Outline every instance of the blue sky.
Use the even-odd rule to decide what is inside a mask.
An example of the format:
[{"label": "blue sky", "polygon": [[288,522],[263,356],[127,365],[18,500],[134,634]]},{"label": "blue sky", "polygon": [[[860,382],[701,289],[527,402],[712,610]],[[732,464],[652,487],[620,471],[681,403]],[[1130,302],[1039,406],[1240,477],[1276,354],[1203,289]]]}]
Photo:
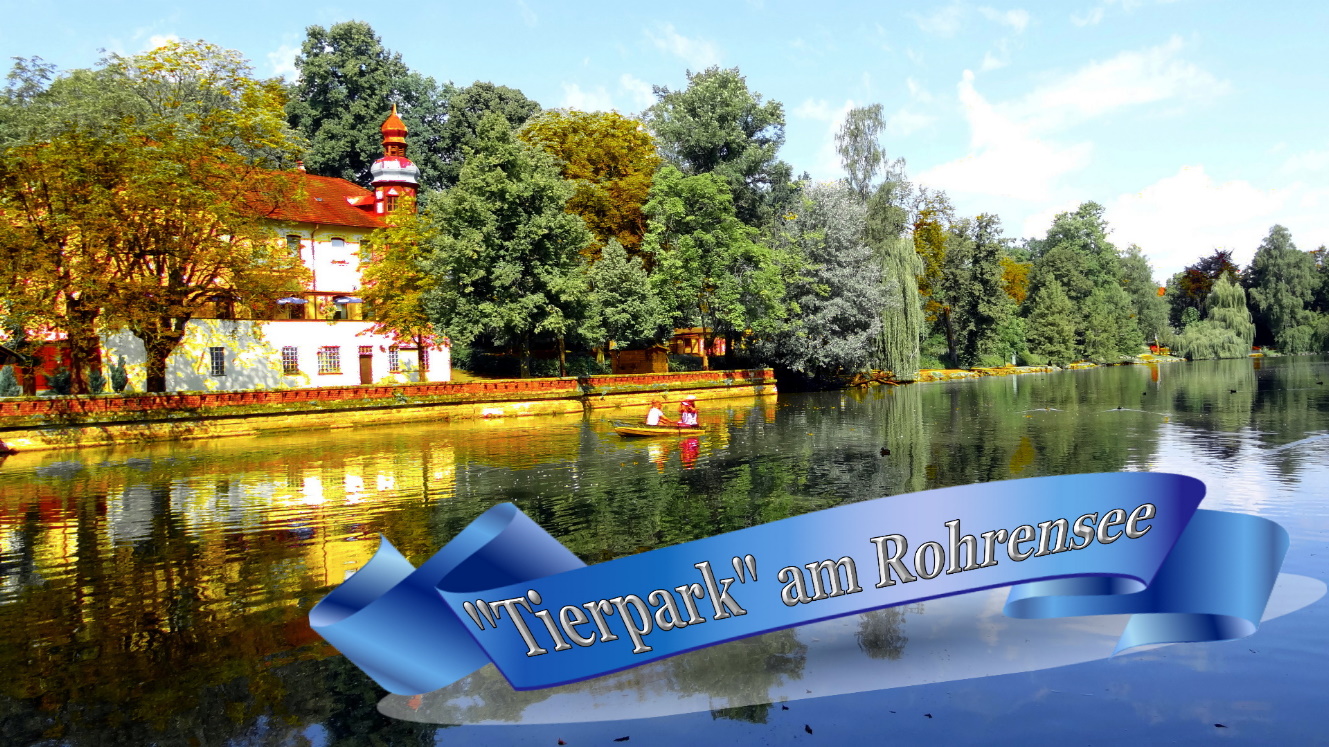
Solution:
[{"label": "blue sky", "polygon": [[880,102],[890,118],[884,143],[890,155],[904,157],[913,182],[947,190],[961,214],[997,213],[1008,237],[1042,236],[1054,215],[1089,199],[1101,202],[1119,247],[1136,242],[1146,251],[1160,280],[1218,247],[1230,248],[1244,266],[1272,224],[1285,224],[1302,250],[1329,242],[1329,71],[1322,43],[1329,24],[1329,2],[1257,4],[1199,0],[1067,0],[1063,2],[972,2],[784,3],[767,0],[641,4],[496,0],[491,3],[265,3],[55,2],[39,4],[1,0],[0,52],[5,58],[36,55],[65,69],[95,65],[99,49],[135,54],[166,38],[202,39],[243,52],[260,76],[295,75],[293,59],[308,25],[363,19],[413,68],[440,81],[488,80],[520,89],[544,106],[637,112],[652,102],[651,84],[683,88],[686,72],[715,64],[742,69],[750,88],[784,104],[788,122],[782,158],[819,181],[842,176],[833,149],[833,134],[848,107]]}]

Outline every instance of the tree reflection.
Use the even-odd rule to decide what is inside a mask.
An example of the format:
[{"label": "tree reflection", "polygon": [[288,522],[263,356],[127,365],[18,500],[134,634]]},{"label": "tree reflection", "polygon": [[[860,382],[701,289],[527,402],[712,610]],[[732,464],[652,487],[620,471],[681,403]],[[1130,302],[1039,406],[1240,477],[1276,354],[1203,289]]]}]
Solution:
[{"label": "tree reflection", "polygon": [[[431,744],[436,729],[387,719],[374,709],[382,690],[310,631],[305,617],[314,603],[372,555],[381,532],[412,562],[423,562],[489,507],[510,499],[587,563],[596,563],[856,501],[1012,477],[1148,468],[1164,433],[1216,458],[1253,457],[1292,480],[1317,452],[1296,442],[1329,429],[1329,373],[1321,358],[1212,361],[1145,368],[1131,367],[788,396],[710,404],[704,416],[712,424],[685,465],[680,442],[671,441],[662,465],[652,464],[646,446],[620,440],[596,420],[556,417],[497,423],[379,429],[330,438],[325,434],[15,457],[4,462],[0,495],[0,730],[9,742],[96,745],[268,743]],[[672,693],[710,698],[716,718],[764,721],[775,689],[803,675],[807,651],[792,631],[781,631],[679,656],[578,687],[637,687],[649,697]],[[469,679],[461,702],[512,721],[547,694],[515,693],[496,671]],[[907,642],[900,607],[862,615],[854,638],[871,658],[896,659]]]}]

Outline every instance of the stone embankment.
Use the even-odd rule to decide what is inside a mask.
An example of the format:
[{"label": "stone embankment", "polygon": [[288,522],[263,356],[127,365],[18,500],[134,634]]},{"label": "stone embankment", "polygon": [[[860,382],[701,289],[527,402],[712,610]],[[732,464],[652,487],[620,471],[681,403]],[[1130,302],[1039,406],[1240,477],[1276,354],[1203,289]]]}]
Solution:
[{"label": "stone embankment", "polygon": [[690,394],[701,400],[775,395],[775,373],[769,369],[654,374],[314,388],[310,389],[161,394],[36,397],[0,399],[0,441],[21,452],[164,440],[203,439],[295,430],[351,428],[382,424],[571,413],[620,408],[642,409],[657,397],[673,403]]}]

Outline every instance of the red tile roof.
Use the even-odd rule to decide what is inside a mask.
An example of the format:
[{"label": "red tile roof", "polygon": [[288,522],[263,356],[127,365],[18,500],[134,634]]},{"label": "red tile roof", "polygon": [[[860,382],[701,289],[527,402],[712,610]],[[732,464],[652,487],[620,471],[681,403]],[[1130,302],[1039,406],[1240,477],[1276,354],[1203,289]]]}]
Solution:
[{"label": "red tile roof", "polygon": [[[373,211],[374,199],[373,193],[341,178],[319,176],[295,171],[296,176],[303,179],[304,198],[274,208],[270,206],[257,208],[266,216],[273,219],[331,225],[377,228],[387,225],[382,217]],[[348,202],[348,198],[370,206],[368,209],[354,206]]]}]

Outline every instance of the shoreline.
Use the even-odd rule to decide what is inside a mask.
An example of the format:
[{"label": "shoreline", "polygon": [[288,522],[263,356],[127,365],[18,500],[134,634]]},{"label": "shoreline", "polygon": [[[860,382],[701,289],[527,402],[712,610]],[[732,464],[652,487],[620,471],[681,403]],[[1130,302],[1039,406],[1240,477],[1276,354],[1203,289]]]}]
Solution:
[{"label": "shoreline", "polygon": [[[650,374],[628,374],[537,379],[501,379],[458,382],[333,387],[290,390],[256,390],[224,392],[36,397],[0,399],[0,440],[17,453],[153,442],[238,437],[280,432],[333,430],[414,422],[504,418],[576,413],[646,406],[653,397],[693,395],[702,400],[773,396],[778,393],[774,371],[768,368]],[[970,369],[922,369],[914,379],[896,382],[881,372],[849,381],[844,388],[925,383],[1099,368],[1099,364],[1083,362],[1067,365],[985,367]],[[1182,357],[1145,355],[1113,365],[1153,365],[1186,361]]]},{"label": "shoreline", "polygon": [[0,400],[0,440],[19,453],[165,441],[238,437],[290,431],[333,430],[411,422],[509,418],[553,414],[568,414],[646,406],[654,397],[679,398],[691,394],[701,401],[777,395],[776,381],[772,368],[651,374],[364,386],[315,389],[163,394],[37,397]]}]

